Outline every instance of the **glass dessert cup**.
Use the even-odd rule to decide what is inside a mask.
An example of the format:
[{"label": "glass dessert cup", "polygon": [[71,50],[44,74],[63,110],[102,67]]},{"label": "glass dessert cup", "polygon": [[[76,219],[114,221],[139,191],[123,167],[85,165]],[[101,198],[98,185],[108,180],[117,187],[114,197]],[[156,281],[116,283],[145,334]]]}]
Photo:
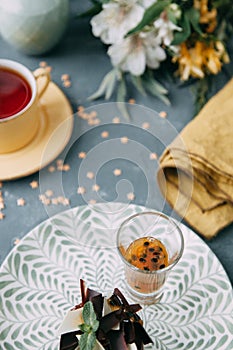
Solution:
[{"label": "glass dessert cup", "polygon": [[136,214],[126,219],[121,225],[117,233],[117,248],[124,265],[125,279],[127,292],[133,301],[137,301],[143,304],[153,304],[159,302],[162,298],[164,286],[169,273],[179,261],[182,255],[184,247],[184,240],[181,230],[174,220],[162,213],[154,211],[149,212],[144,212]]}]

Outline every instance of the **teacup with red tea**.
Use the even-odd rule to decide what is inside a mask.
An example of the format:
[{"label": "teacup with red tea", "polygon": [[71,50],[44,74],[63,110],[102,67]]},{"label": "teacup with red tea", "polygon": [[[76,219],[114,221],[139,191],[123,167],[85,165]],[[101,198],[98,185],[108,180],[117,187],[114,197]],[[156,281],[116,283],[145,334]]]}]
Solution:
[{"label": "teacup with red tea", "polygon": [[[34,72],[32,72],[25,66],[15,61],[4,59],[0,59],[0,154],[15,151],[27,145],[34,137],[38,130],[40,122],[40,118],[39,99],[47,88],[50,80],[49,74],[43,69],[38,69]],[[39,92],[37,80],[42,78],[43,82]]]}]

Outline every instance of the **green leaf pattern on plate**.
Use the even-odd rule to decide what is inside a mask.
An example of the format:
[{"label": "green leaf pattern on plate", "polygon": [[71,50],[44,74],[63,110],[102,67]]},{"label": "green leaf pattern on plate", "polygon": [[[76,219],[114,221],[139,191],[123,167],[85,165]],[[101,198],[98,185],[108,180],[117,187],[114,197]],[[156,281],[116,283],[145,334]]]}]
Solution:
[{"label": "green leaf pattern on plate", "polygon": [[[2,350],[57,350],[59,342],[57,330],[68,309],[80,301],[79,279],[84,279],[89,287],[104,293],[112,291],[115,286],[124,291],[123,267],[115,246],[115,237],[117,229],[122,221],[128,216],[146,209],[140,206],[115,203],[109,203],[90,206],[83,206],[66,211],[41,224],[24,237],[18,245],[11,252],[0,269],[0,342]],[[145,327],[154,341],[154,345],[145,349],[174,350],[209,350],[233,350],[233,304],[232,289],[227,276],[222,266],[216,257],[208,247],[200,238],[184,225],[180,224],[185,238],[185,249],[182,259],[169,276],[161,303],[156,305],[144,307],[141,313]]]}]

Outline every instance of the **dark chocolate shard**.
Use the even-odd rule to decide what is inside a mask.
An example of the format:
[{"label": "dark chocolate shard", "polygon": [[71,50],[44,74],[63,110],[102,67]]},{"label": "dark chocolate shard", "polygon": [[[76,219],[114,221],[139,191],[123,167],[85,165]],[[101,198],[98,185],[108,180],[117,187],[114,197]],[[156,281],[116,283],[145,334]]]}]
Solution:
[{"label": "dark chocolate shard", "polygon": [[118,310],[112,312],[102,317],[101,321],[100,319],[100,323],[99,327],[106,333],[109,332],[112,328],[116,327],[124,318],[124,314],[122,309],[118,309]]},{"label": "dark chocolate shard", "polygon": [[153,343],[152,339],[151,339],[146,331],[143,327],[139,322],[135,322],[134,325],[135,329],[136,339],[138,338],[142,340],[142,343],[145,345],[151,343]]},{"label": "dark chocolate shard", "polygon": [[108,335],[110,342],[111,346],[111,350],[128,350],[128,347],[125,340],[123,331],[121,330],[111,330],[108,334]]},{"label": "dark chocolate shard", "polygon": [[79,344],[79,342],[76,336],[76,335],[80,333],[79,331],[76,331],[67,333],[61,335],[60,342],[60,350],[75,350]]},{"label": "dark chocolate shard", "polygon": [[104,297],[100,293],[96,294],[91,293],[89,296],[89,300],[92,302],[94,310],[96,314],[97,318],[97,320],[100,320],[102,317],[102,313],[104,301]]},{"label": "dark chocolate shard", "polygon": [[128,344],[132,344],[135,340],[136,336],[135,335],[135,330],[134,323],[128,320],[126,320],[123,322],[123,326],[125,337],[126,343]]}]

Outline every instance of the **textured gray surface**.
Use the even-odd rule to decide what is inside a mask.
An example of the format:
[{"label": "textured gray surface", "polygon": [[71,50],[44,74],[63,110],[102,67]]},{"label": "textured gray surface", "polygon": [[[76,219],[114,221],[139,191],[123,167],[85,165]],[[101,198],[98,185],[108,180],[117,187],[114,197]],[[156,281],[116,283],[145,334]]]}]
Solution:
[{"label": "textured gray surface", "polygon": [[[145,157],[152,152],[161,153],[165,144],[175,136],[175,131],[179,132],[193,117],[193,97],[189,88],[179,88],[173,83],[164,82],[170,91],[171,106],[167,107],[157,99],[150,96],[142,97],[133,90],[129,91],[129,98],[133,96],[138,104],[159,112],[165,110],[168,116],[166,121],[158,118],[156,112],[153,119],[153,113],[142,114],[141,121],[137,118],[130,123],[123,119],[123,124],[117,125],[112,124],[111,106],[100,116],[101,124],[96,128],[88,126],[86,122],[75,116],[75,123],[74,132],[70,144],[59,158],[65,158],[65,162],[72,166],[69,172],[50,174],[46,168],[40,173],[16,180],[3,182],[2,191],[6,207],[3,211],[5,215],[4,220],[0,221],[0,263],[4,260],[14,244],[16,238],[21,238],[41,222],[47,219],[51,215],[69,208],[62,205],[44,206],[38,199],[39,194],[51,188],[56,196],[62,195],[61,189],[69,200],[71,207],[84,204],[93,198],[98,201],[128,201],[126,193],[135,192],[135,198],[132,202],[141,205],[145,205],[171,213],[170,209],[164,202],[156,185],[155,175],[157,166],[155,162],[148,162]],[[93,105],[95,110],[102,110],[100,106],[107,101],[101,100],[91,103],[86,100],[96,89],[103,76],[112,68],[106,53],[106,48],[100,41],[92,36],[88,19],[74,19],[75,11],[81,11],[81,5],[71,0],[71,16],[68,29],[60,44],[45,56],[25,56],[6,43],[0,37],[0,57],[16,60],[24,64],[33,70],[38,67],[40,61],[46,61],[52,68],[52,79],[64,92],[69,99],[75,113],[79,104],[88,107]],[[213,240],[206,242],[217,256],[226,270],[233,284],[233,224],[218,234]],[[131,141],[128,146],[132,147],[130,153],[125,154],[118,139],[126,135]],[[220,89],[228,79],[227,75],[223,73],[216,78],[216,90]],[[73,85],[69,88],[64,88],[61,79],[63,73],[69,74]],[[77,186],[86,186],[86,193],[83,197],[77,194]],[[87,171],[94,171],[97,177],[93,180],[87,179],[85,175]],[[162,143],[158,141],[159,126],[167,142]],[[87,152],[88,156],[85,163],[77,155],[82,151]],[[33,180],[40,181],[40,187],[36,189],[31,189],[30,184]],[[22,207],[17,206],[17,199],[21,197],[25,198],[26,205]],[[147,131],[137,127],[149,121],[151,128]],[[122,169],[122,175],[118,177],[114,176],[112,171],[116,168]],[[92,188],[94,182],[99,183],[100,189],[97,194]],[[102,131],[108,131],[109,135],[106,140],[101,137]],[[227,71],[232,75],[233,63],[227,66]],[[57,184],[62,183],[62,188]]]}]

